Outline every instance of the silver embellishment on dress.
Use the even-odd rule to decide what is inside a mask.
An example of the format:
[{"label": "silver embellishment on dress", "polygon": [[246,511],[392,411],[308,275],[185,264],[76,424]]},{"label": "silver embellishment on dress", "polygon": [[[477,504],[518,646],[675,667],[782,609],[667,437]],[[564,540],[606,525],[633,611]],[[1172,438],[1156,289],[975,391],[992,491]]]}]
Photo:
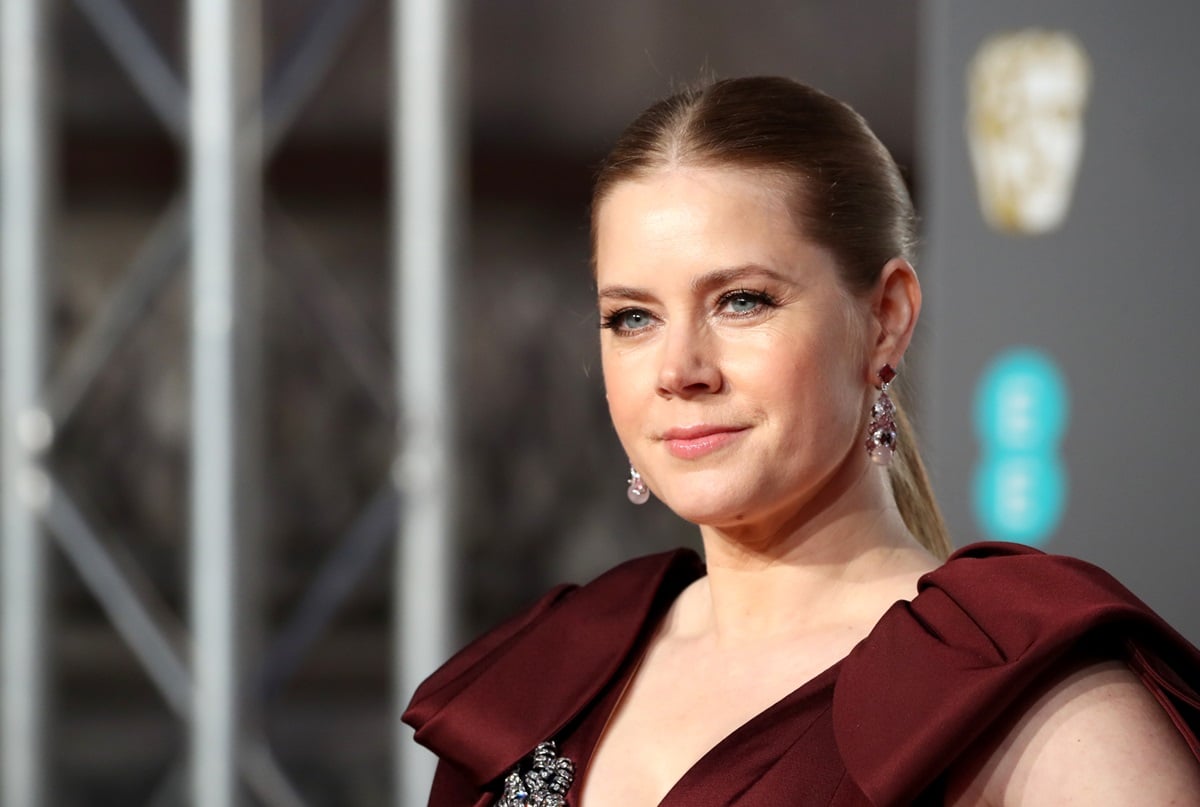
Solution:
[{"label": "silver embellishment on dress", "polygon": [[566,794],[572,784],[574,776],[574,764],[568,759],[557,755],[556,744],[551,740],[537,746],[533,753],[529,771],[522,776],[519,767],[506,776],[504,790],[495,807],[564,807]]}]

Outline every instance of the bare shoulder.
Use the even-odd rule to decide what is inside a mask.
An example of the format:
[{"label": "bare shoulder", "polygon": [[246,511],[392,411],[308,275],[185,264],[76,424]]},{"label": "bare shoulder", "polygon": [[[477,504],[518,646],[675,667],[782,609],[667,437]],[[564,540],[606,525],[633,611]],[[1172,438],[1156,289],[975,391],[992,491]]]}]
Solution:
[{"label": "bare shoulder", "polygon": [[1177,805],[1200,806],[1200,765],[1163,709],[1124,663],[1108,661],[1077,666],[1047,681],[1013,711],[1013,715],[984,737],[951,773],[945,802],[956,807],[1020,805]]}]

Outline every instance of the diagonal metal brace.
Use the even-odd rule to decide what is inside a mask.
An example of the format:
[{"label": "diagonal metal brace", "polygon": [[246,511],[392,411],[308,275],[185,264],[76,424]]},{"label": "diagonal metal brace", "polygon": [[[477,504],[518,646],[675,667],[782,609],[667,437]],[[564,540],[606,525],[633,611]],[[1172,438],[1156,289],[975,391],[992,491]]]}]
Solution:
[{"label": "diagonal metal brace", "polygon": [[92,24],[113,55],[161,123],[178,142],[185,143],[188,139],[188,94],[176,73],[168,64],[156,44],[133,14],[121,0],[74,0],[75,5]]},{"label": "diagonal metal brace", "polygon": [[360,15],[366,0],[325,0],[310,15],[302,34],[295,39],[275,70],[268,77],[260,104],[263,146],[266,154],[273,153],[284,135],[322,78],[327,75],[349,31]]},{"label": "diagonal metal brace", "polygon": [[390,479],[375,495],[350,528],[338,541],[323,563],[317,575],[307,588],[284,628],[280,630],[264,661],[261,690],[265,698],[271,698],[292,675],[305,654],[331,621],[337,610],[367,573],[374,568],[380,554],[393,545],[397,516],[396,490]]},{"label": "diagonal metal brace", "polygon": [[[173,622],[163,605],[157,604],[152,585],[137,572],[135,563],[120,563],[95,532],[58,482],[51,479],[50,497],[44,517],[47,528],[143,667],[174,713],[184,720],[189,719],[193,682],[180,647],[186,636],[185,628]],[[303,802],[260,739],[246,734],[242,740],[243,752],[237,759],[241,777],[252,791],[266,804],[276,807],[303,807]]]},{"label": "diagonal metal brace", "polygon": [[182,198],[176,197],[164,213],[134,259],[118,287],[110,293],[102,311],[92,318],[86,331],[77,339],[75,348],[68,356],[62,369],[53,380],[47,395],[48,406],[53,421],[59,429],[73,414],[82,398],[105,364],[134,326],[138,317],[152,306],[177,268],[183,264],[188,240],[188,221],[186,204]]},{"label": "diagonal metal brace", "polygon": [[388,381],[381,376],[381,368],[390,368],[394,361],[384,340],[376,337],[366,325],[343,288],[305,238],[301,230],[278,205],[272,205],[272,219],[279,225],[267,256],[276,268],[294,275],[299,282],[291,285],[294,294],[325,332],[344,362],[384,416],[394,416],[396,408]]}]

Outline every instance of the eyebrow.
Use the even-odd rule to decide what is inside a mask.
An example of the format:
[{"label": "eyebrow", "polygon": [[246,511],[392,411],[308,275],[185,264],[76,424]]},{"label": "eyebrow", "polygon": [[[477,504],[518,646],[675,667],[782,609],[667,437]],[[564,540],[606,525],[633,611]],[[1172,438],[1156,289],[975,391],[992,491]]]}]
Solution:
[{"label": "eyebrow", "polygon": [[[766,278],[782,283],[793,284],[792,279],[774,270],[759,264],[746,264],[740,266],[716,269],[693,278],[690,284],[692,292],[700,292],[741,280],[752,278]],[[625,299],[642,302],[654,300],[654,295],[644,288],[618,285],[609,285],[598,290],[599,299]]]}]

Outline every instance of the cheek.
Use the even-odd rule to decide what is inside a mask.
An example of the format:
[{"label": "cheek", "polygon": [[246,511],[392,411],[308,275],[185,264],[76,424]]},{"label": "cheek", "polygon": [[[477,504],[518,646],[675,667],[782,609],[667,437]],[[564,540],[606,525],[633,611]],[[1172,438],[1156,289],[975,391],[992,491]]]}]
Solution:
[{"label": "cheek", "polygon": [[637,402],[638,394],[633,371],[628,362],[622,360],[621,356],[610,349],[601,347],[601,365],[607,403],[611,419],[620,437],[624,439],[626,429],[639,409]]},{"label": "cheek", "polygon": [[849,355],[856,343],[851,332],[836,322],[824,327],[809,327],[798,333],[796,331],[758,334],[756,339],[747,340],[728,351],[725,365],[729,373],[739,378],[743,384],[785,396],[788,392],[805,394],[818,391],[820,397],[836,396],[857,372],[857,360]]},{"label": "cheek", "polygon": [[826,438],[841,440],[846,429],[853,429],[861,414],[864,388],[862,377],[864,357],[860,356],[852,329],[831,328],[819,335],[810,334],[810,338],[775,346],[774,350],[746,356],[744,382],[756,385],[763,397],[778,402],[780,411],[798,428],[817,427]]}]

